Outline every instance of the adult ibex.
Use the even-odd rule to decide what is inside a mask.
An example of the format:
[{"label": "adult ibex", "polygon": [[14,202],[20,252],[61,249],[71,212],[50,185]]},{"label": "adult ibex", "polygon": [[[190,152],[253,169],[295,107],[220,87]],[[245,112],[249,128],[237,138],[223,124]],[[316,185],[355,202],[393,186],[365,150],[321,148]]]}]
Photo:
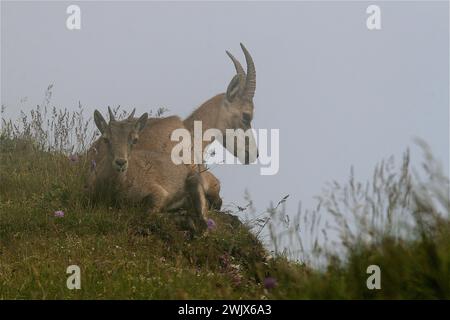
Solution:
[{"label": "adult ibex", "polygon": [[[230,52],[226,51],[227,55],[231,58],[237,73],[232,79],[229,84],[226,93],[221,93],[206,101],[199,107],[187,118],[183,121],[186,128],[191,132],[192,137],[194,133],[194,121],[201,121],[202,125],[202,133],[207,130],[213,128],[220,130],[222,134],[223,140],[219,142],[237,157],[242,163],[247,164],[254,162],[258,156],[258,152],[254,136],[250,131],[247,136],[242,134],[236,136],[237,145],[226,142],[226,129],[241,129],[244,131],[251,129],[251,123],[253,119],[254,108],[253,99],[256,88],[256,72],[254,63],[250,54],[242,43],[240,45],[244,53],[247,66],[247,74],[244,70],[241,64]],[[219,194],[220,186],[218,179],[209,172],[205,172],[203,181],[207,197],[210,202],[221,202]],[[202,154],[205,149],[212,141],[208,142],[203,141]],[[245,150],[240,150],[243,146]]]},{"label": "adult ibex", "polygon": [[[97,109],[94,114],[94,121],[101,134],[101,138],[94,145],[89,152],[98,154],[90,155],[91,160],[97,161],[89,176],[88,185],[93,194],[97,194],[106,189],[108,193],[116,194],[120,198],[133,202],[141,202],[145,204],[149,212],[159,212],[179,207],[181,203],[191,202],[199,219],[201,229],[206,227],[206,216],[207,210],[205,196],[201,182],[201,177],[196,171],[185,165],[175,165],[166,154],[155,150],[135,149],[134,147],[138,144],[140,136],[148,121],[148,113],[143,114],[139,119],[133,118],[134,112],[125,120],[116,121],[113,114],[109,108],[110,120],[109,125]],[[166,120],[167,124],[183,123],[176,117]],[[143,137],[143,141],[153,137]]]}]

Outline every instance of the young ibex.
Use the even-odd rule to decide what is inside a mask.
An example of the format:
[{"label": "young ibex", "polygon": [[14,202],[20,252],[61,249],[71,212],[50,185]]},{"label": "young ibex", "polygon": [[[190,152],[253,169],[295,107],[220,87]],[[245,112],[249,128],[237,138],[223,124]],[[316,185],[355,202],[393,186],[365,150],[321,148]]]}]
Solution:
[{"label": "young ibex", "polygon": [[[140,135],[148,122],[148,113],[143,114],[139,119],[133,118],[134,112],[125,120],[116,121],[113,114],[109,108],[110,120],[109,125],[97,109],[94,114],[94,121],[101,133],[101,137],[90,150],[91,154],[90,158],[97,162],[89,177],[88,185],[93,194],[100,193],[106,188],[108,193],[112,192],[120,198],[133,202],[143,202],[150,213],[177,208],[190,201],[193,205],[195,212],[199,216],[200,227],[204,229],[206,225],[206,215],[207,211],[205,195],[203,189],[200,175],[188,166],[184,165],[175,165],[166,154],[161,152],[134,148],[138,143]],[[166,122],[180,122],[175,116]]]}]

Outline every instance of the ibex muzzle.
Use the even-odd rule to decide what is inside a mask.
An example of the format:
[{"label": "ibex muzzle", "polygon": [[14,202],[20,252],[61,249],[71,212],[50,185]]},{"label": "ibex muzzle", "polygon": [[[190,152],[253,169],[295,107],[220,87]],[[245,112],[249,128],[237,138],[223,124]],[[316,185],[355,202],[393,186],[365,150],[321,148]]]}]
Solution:
[{"label": "ibex muzzle", "polygon": [[97,127],[100,131],[105,142],[108,148],[108,156],[112,162],[112,167],[120,173],[125,173],[128,168],[129,156],[133,146],[138,142],[139,136],[139,132],[144,128],[148,118],[148,113],[143,114],[137,121],[133,120],[135,109],[125,121],[116,121],[113,113],[110,108],[108,108],[110,119],[109,125],[105,120],[98,110],[95,110],[94,115],[94,120]]}]

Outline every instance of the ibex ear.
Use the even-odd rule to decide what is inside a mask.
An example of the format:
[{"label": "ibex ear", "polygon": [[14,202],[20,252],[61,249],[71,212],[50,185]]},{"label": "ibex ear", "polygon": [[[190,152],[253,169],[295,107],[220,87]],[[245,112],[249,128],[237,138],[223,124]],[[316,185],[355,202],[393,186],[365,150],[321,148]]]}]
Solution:
[{"label": "ibex ear", "polygon": [[148,113],[144,113],[137,121],[136,123],[136,127],[135,127],[138,132],[142,130],[145,126],[148,119]]},{"label": "ibex ear", "polygon": [[232,101],[235,99],[238,94],[240,90],[240,77],[237,73],[230,82],[227,89],[226,96],[227,100],[231,102]]},{"label": "ibex ear", "polygon": [[98,110],[95,110],[94,115],[94,121],[97,127],[103,135],[107,127],[107,123],[101,114]]}]

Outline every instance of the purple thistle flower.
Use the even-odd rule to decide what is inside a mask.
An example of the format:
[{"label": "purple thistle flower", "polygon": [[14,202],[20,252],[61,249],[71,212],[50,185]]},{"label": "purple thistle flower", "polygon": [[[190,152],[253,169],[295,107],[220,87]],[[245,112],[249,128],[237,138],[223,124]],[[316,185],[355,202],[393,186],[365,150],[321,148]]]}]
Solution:
[{"label": "purple thistle flower", "polygon": [[73,154],[69,156],[69,160],[74,163],[78,162],[79,159],[78,156],[79,155]]},{"label": "purple thistle flower", "polygon": [[58,210],[59,211],[55,211],[54,214],[55,217],[64,217],[64,211]]},{"label": "purple thistle flower", "polygon": [[208,219],[207,222],[207,226],[208,230],[212,230],[216,228],[216,224],[214,220],[212,219]]},{"label": "purple thistle flower", "polygon": [[232,283],[233,285],[237,286],[241,285],[242,281],[242,276],[238,273],[234,273],[234,275],[233,273],[231,277]]},{"label": "purple thistle flower", "polygon": [[229,267],[230,263],[230,259],[228,254],[226,253],[222,255],[219,258],[222,266],[226,269]]},{"label": "purple thistle flower", "polygon": [[277,280],[275,278],[271,277],[266,277],[264,280],[264,287],[267,289],[271,289],[275,288],[278,284],[277,285]]}]

